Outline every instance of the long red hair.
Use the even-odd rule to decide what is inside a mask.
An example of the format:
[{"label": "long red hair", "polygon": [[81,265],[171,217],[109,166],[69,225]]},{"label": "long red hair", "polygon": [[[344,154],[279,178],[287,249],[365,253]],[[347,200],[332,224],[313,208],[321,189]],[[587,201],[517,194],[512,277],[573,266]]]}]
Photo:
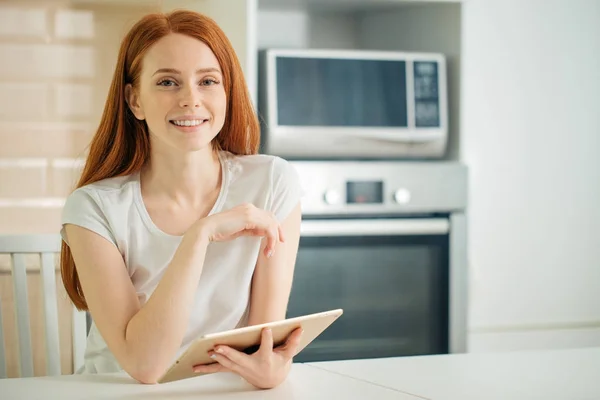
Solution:
[{"label": "long red hair", "polygon": [[[240,63],[230,42],[222,30],[211,18],[192,11],[180,10],[165,14],[158,13],[145,16],[135,24],[122,41],[114,74],[102,116],[96,133],[91,142],[89,152],[82,174],[76,188],[84,186],[104,179],[138,172],[147,161],[150,155],[150,141],[146,123],[136,119],[127,105],[125,97],[125,88],[127,84],[138,85],[144,55],[153,44],[170,33],[184,34],[204,42],[214,53],[220,65],[223,75],[223,83],[227,100],[227,109],[223,128],[213,141],[213,146],[240,155],[254,154],[258,152],[260,136],[259,123],[250,98]],[[87,304],[79,281],[77,272],[69,246],[62,242],[60,263],[62,279],[67,293],[74,304],[80,310],[87,310]]]}]

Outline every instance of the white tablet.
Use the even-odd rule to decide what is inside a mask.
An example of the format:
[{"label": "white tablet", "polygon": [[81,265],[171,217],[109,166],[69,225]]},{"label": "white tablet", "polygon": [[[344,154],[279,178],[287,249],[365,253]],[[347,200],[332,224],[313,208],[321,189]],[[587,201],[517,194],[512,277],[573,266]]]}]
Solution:
[{"label": "white tablet", "polygon": [[287,338],[295,329],[302,327],[303,332],[297,353],[301,351],[344,313],[342,309],[338,309],[257,325],[250,326],[202,336],[194,341],[188,348],[173,364],[157,382],[164,383],[199,376],[203,374],[193,372],[193,366],[203,364],[210,364],[216,362],[207,355],[216,345],[226,345],[240,351],[250,354],[257,350],[261,341],[262,329],[266,327],[271,328],[273,335],[273,342],[275,347],[283,344]]}]

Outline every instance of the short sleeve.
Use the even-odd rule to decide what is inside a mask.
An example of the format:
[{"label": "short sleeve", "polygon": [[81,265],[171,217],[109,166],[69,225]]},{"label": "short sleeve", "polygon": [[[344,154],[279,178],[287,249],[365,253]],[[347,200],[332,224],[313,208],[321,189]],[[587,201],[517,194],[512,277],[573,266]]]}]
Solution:
[{"label": "short sleeve", "polygon": [[65,243],[69,244],[64,227],[67,223],[83,227],[96,233],[108,240],[116,246],[116,240],[102,207],[99,198],[94,193],[83,188],[79,188],[72,193],[66,200],[62,213],[61,222],[62,227],[60,232]]},{"label": "short sleeve", "polygon": [[272,195],[271,210],[279,222],[283,221],[297,205],[304,193],[298,173],[292,164],[285,160],[279,157],[275,157],[273,165],[272,178]]}]

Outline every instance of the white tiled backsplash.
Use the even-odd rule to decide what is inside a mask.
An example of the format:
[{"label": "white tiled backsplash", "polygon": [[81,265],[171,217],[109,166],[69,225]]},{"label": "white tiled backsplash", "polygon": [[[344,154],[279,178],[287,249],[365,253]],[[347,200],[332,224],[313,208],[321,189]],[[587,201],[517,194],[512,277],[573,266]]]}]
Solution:
[{"label": "white tiled backsplash", "polygon": [[154,10],[147,5],[133,6],[104,5],[100,4],[74,5],[67,1],[49,1],[41,2],[9,0],[0,4],[0,106],[0,233],[58,233],[61,208],[65,198],[75,185],[91,138],[99,120],[114,67],[121,38],[128,29],[141,15]]}]

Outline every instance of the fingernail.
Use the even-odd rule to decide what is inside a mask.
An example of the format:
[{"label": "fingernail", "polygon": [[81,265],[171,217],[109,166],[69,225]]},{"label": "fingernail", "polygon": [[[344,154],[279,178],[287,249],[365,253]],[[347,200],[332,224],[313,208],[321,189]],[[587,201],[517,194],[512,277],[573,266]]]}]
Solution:
[{"label": "fingernail", "polygon": [[215,355],[214,353],[210,355],[211,360],[212,359],[216,359],[216,353]]},{"label": "fingernail", "polygon": [[215,351],[218,353],[223,353],[223,349],[219,347],[219,349],[218,347]]},{"label": "fingernail", "polygon": [[267,257],[270,258],[271,258],[271,257],[273,253],[272,249],[271,251],[270,249],[267,254]]}]

